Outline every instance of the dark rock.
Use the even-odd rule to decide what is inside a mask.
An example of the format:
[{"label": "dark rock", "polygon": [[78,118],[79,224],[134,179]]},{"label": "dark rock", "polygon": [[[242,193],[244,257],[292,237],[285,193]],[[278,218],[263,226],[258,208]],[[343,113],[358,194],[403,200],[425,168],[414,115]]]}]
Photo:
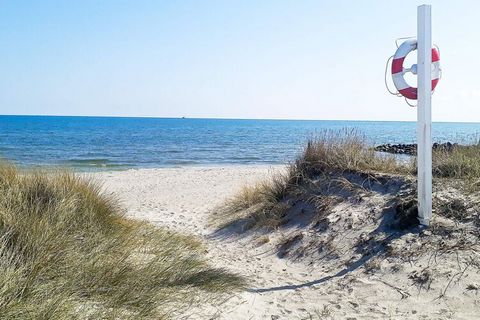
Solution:
[{"label": "dark rock", "polygon": [[[375,151],[397,154],[416,155],[417,144],[391,144],[387,144],[379,145],[374,148]],[[457,143],[445,142],[447,143],[440,143],[434,142],[431,148],[435,151],[443,151],[450,152],[454,150],[455,148],[459,146]]]}]

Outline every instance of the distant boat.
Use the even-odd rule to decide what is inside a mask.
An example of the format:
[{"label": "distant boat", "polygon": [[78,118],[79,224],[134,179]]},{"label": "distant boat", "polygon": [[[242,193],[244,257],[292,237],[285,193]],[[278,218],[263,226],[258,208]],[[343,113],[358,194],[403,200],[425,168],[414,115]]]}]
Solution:
[{"label": "distant boat", "polygon": [[184,117],[183,115],[182,119],[186,119],[185,115]]}]

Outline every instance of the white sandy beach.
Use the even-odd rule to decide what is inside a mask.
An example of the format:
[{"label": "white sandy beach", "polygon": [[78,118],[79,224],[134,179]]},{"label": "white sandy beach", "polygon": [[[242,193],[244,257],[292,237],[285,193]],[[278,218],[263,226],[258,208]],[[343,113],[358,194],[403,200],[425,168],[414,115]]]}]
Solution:
[{"label": "white sandy beach", "polygon": [[269,244],[259,245],[252,235],[240,238],[236,237],[224,239],[213,238],[208,223],[209,214],[227,198],[231,196],[243,186],[264,178],[275,171],[282,170],[283,166],[228,166],[224,167],[197,167],[129,170],[125,171],[93,173],[94,177],[104,182],[107,192],[113,192],[122,202],[130,217],[147,220],[159,226],[198,236],[208,247],[208,257],[213,265],[226,268],[243,275],[251,281],[249,287],[253,289],[236,295],[217,306],[207,305],[190,311],[181,318],[190,319],[398,319],[474,319],[479,311],[479,300],[475,292],[465,295],[462,288],[451,287],[448,297],[436,300],[438,293],[435,288],[427,292],[411,284],[405,269],[405,274],[398,274],[394,277],[386,272],[366,274],[362,268],[331,278],[336,273],[318,266],[311,267],[305,263],[294,263],[287,259],[280,259]]}]

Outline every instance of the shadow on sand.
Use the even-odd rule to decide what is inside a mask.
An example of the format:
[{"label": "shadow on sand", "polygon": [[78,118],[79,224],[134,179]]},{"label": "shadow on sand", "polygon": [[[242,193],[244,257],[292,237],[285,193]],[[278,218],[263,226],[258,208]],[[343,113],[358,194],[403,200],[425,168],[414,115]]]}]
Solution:
[{"label": "shadow on sand", "polygon": [[[355,252],[368,252],[368,254],[364,254],[357,260],[351,263],[345,268],[332,275],[328,275],[321,278],[303,283],[265,288],[253,288],[246,291],[259,294],[260,293],[289,290],[294,290],[302,288],[309,287],[327,282],[332,279],[342,277],[364,266],[370,260],[374,258],[387,255],[387,249],[389,244],[393,241],[409,233],[418,234],[422,231],[424,227],[420,226],[417,222],[411,219],[412,214],[416,220],[416,211],[411,212],[409,217],[401,217],[404,219],[399,219],[398,214],[398,208],[392,205],[383,210],[381,222],[376,229],[369,234],[371,239],[375,239],[375,235],[383,234],[387,236],[381,240],[373,240],[362,244],[358,244],[355,248]],[[407,223],[405,219],[410,219]]]}]

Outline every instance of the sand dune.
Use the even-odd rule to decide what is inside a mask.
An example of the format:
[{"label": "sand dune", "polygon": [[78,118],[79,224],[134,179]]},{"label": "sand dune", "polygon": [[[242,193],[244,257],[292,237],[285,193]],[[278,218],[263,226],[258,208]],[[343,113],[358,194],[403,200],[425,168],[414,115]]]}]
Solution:
[{"label": "sand dune", "polygon": [[[106,191],[115,193],[127,209],[129,216],[150,221],[155,224],[201,237],[208,248],[206,254],[211,259],[213,264],[241,274],[250,279],[249,290],[229,298],[219,305],[204,305],[178,317],[182,319],[394,319],[475,319],[480,313],[478,290],[469,291],[452,283],[449,287],[450,294],[440,299],[437,298],[444,285],[439,283],[428,291],[414,285],[408,276],[408,268],[394,275],[388,270],[368,274],[362,267],[342,272],[314,263],[296,262],[278,257],[273,243],[277,243],[281,237],[289,235],[281,232],[270,235],[269,243],[259,244],[267,239],[256,234],[239,237],[215,237],[207,221],[211,212],[227,198],[236,193],[243,185],[253,183],[266,177],[273,172],[283,170],[283,166],[230,166],[226,167],[198,167],[130,170],[126,171],[94,173],[94,177],[104,181]],[[477,285],[478,276],[470,279],[473,285]]]}]

